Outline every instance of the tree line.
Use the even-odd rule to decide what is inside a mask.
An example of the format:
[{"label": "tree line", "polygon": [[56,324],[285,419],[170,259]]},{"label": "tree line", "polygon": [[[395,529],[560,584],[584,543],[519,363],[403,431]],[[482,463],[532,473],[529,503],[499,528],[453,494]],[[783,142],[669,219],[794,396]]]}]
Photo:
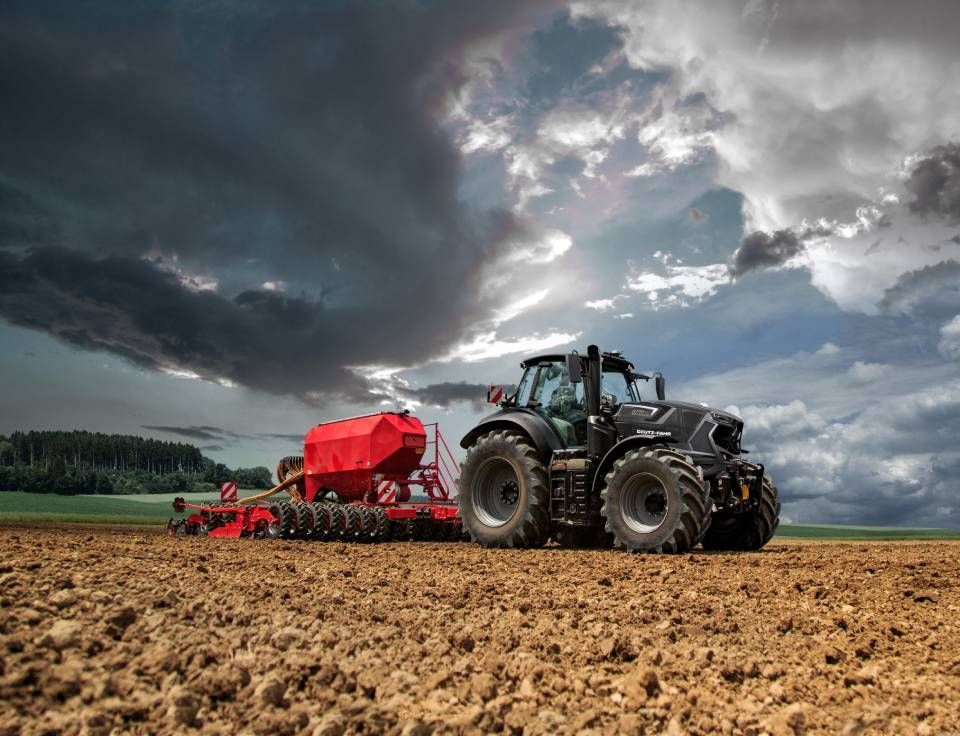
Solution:
[{"label": "tree line", "polygon": [[204,456],[198,448],[187,443],[163,441],[129,435],[77,431],[15,431],[8,437],[0,436],[0,489],[43,493],[78,494],[114,494],[210,491],[210,485],[232,480],[243,488],[266,488],[272,485],[271,472],[265,467],[231,469]]}]

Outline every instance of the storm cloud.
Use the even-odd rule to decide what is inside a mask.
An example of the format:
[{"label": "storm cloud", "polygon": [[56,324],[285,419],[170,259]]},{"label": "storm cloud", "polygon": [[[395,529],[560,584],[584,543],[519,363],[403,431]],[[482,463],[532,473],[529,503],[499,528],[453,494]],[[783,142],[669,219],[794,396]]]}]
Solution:
[{"label": "storm cloud", "polygon": [[[458,198],[461,159],[440,119],[466,79],[462,68],[465,47],[520,23],[531,4],[503,3],[485,7],[464,3],[287,5],[283,12],[257,4],[131,6],[121,3],[91,8],[67,2],[39,13],[29,3],[5,5],[0,24],[0,102],[0,258],[0,316],[13,324],[47,332],[75,347],[111,352],[142,366],[312,398],[365,395],[363,383],[347,366],[384,362],[409,364],[443,352],[487,306],[479,295],[482,268],[525,228],[507,211],[474,209]],[[420,275],[427,266],[432,276],[427,286]]]},{"label": "storm cloud", "polygon": [[914,197],[909,203],[910,210],[916,213],[941,217],[952,223],[960,223],[960,144],[950,143],[934,148],[916,162],[906,182],[906,187]]},{"label": "storm cloud", "polygon": [[903,274],[892,287],[886,290],[878,306],[883,312],[905,314],[933,320],[948,318],[960,313],[960,261],[946,260],[937,264]]},{"label": "storm cloud", "polygon": [[405,389],[400,392],[404,396],[434,406],[447,407],[456,402],[467,402],[472,403],[479,407],[486,403],[486,392],[488,387],[483,384],[473,384],[465,382],[444,382],[413,389]]},{"label": "storm cloud", "polygon": [[734,254],[729,269],[732,277],[737,278],[751,270],[759,268],[768,268],[778,266],[803,252],[804,248],[804,241],[788,228],[770,233],[755,231],[744,237],[740,246]]}]

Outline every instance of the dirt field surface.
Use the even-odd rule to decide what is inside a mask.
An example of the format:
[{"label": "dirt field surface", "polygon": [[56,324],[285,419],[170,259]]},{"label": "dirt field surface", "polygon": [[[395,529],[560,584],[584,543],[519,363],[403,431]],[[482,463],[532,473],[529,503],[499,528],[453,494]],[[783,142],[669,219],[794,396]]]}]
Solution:
[{"label": "dirt field surface", "polygon": [[506,732],[520,734],[589,733],[686,734],[960,734],[960,543],[775,544],[758,554],[695,554],[676,557],[633,556],[606,551],[492,551],[465,544],[410,543],[359,545],[167,537],[128,529],[0,529],[0,733],[206,733],[402,734]]}]

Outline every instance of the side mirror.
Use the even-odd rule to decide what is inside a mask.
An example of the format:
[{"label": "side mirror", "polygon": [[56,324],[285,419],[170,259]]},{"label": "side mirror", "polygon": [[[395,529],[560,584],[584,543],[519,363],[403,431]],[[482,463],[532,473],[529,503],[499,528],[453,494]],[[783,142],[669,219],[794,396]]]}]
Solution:
[{"label": "side mirror", "polygon": [[665,391],[665,379],[663,375],[659,372],[654,375],[657,398],[660,400],[665,400],[666,396]]},{"label": "side mirror", "polygon": [[582,382],[582,366],[579,354],[574,352],[566,355],[567,372],[570,383],[574,384]]}]

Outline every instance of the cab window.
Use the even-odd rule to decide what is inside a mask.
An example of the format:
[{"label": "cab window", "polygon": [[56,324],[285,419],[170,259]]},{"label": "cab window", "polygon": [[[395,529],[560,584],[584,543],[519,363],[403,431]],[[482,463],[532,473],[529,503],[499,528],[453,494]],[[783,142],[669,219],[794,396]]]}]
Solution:
[{"label": "cab window", "polygon": [[611,371],[602,373],[601,390],[601,395],[608,394],[613,396],[616,404],[628,403],[639,400],[633,382],[628,380],[624,373]]}]

